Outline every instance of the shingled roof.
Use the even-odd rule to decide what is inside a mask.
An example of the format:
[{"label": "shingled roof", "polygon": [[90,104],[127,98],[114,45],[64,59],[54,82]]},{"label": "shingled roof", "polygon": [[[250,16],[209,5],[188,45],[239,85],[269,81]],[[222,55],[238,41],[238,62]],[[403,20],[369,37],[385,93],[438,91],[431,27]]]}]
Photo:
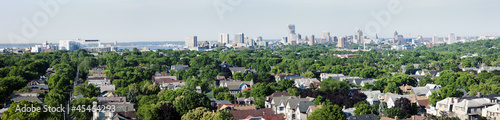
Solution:
[{"label": "shingled roof", "polygon": [[250,110],[241,110],[237,111],[237,110],[230,111],[230,112],[233,116],[235,120],[245,119],[248,116],[261,116],[274,115],[274,111],[270,108],[262,108],[264,109]]}]

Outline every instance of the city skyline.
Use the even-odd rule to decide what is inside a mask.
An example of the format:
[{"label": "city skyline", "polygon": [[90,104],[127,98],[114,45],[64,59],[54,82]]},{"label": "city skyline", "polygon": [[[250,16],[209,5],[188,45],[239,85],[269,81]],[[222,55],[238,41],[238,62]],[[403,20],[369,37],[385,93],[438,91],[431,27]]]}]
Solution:
[{"label": "city skyline", "polygon": [[[452,33],[456,36],[474,36],[489,35],[498,36],[500,24],[495,21],[500,19],[500,15],[494,13],[500,10],[497,6],[500,1],[491,0],[475,1],[455,1],[447,0],[439,1],[423,0],[419,1],[403,0],[399,1],[395,0],[371,1],[367,0],[359,1],[328,1],[324,0],[306,1],[293,0],[289,1],[265,1],[261,0],[249,1],[241,1],[231,4],[224,0],[204,1],[122,1],[118,4],[116,0],[102,1],[76,1],[58,2],[52,1],[32,2],[24,0],[8,1],[0,5],[0,14],[4,15],[4,19],[0,20],[0,43],[31,43],[56,42],[60,40],[80,38],[99,39],[103,42],[172,41],[182,41],[189,36],[198,36],[198,41],[217,41],[219,33],[226,33],[230,35],[230,42],[234,39],[232,35],[239,33],[243,33],[250,38],[260,36],[264,39],[280,39],[287,35],[287,24],[295,24],[296,34],[307,35],[312,34],[318,36],[323,32],[330,32],[330,36],[339,36],[354,35],[359,28],[369,37],[376,37],[364,29],[372,23],[377,23],[381,27],[376,34],[381,38],[391,38],[394,31],[398,31],[407,38],[414,38],[421,34],[424,38],[430,38],[435,34],[440,37],[447,37]],[[399,12],[390,12],[390,19],[380,22],[375,16],[395,8]],[[23,34],[25,26],[32,26],[37,31],[30,34]],[[39,20],[48,20],[36,23],[33,17]],[[221,5],[227,6],[220,8]],[[91,5],[92,9],[88,9]]]}]

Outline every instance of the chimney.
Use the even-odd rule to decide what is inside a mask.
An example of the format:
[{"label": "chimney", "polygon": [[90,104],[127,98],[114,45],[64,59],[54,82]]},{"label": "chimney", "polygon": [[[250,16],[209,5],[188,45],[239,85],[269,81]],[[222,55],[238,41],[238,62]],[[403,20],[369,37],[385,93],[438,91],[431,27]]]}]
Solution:
[{"label": "chimney", "polygon": [[481,92],[477,92],[477,97],[481,97]]},{"label": "chimney", "polygon": [[263,110],[263,116],[267,115],[266,114],[265,110],[264,112]]},{"label": "chimney", "polygon": [[398,120],[398,118],[399,117],[395,116],[395,120]]}]

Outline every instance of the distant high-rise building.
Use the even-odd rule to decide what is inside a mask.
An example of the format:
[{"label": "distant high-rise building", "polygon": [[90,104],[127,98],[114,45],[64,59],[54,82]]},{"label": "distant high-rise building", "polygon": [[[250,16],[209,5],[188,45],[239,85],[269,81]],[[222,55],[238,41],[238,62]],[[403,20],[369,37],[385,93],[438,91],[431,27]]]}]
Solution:
[{"label": "distant high-rise building", "polygon": [[114,45],[117,46],[117,41],[116,42],[115,40]]},{"label": "distant high-rise building", "polygon": [[186,42],[186,46],[191,47],[197,47],[197,36],[189,36],[191,37],[186,37],[186,41],[184,42]]},{"label": "distant high-rise building", "polygon": [[338,40],[337,36],[333,36],[332,38],[332,42],[337,42],[338,44]]},{"label": "distant high-rise building", "polygon": [[455,43],[456,39],[456,37],[454,33],[451,33],[449,36],[448,40],[448,44],[452,44]]},{"label": "distant high-rise building", "polygon": [[394,43],[397,44],[405,44],[403,35],[399,35],[397,31],[395,31],[394,36]]},{"label": "distant high-rise building", "polygon": [[293,44],[291,43],[295,41],[295,43],[297,43],[298,37],[298,36],[295,31],[295,25],[293,24],[288,24],[287,27],[288,31],[287,32],[287,43],[291,44]]},{"label": "distant high-rise building", "polygon": [[225,33],[220,33],[218,36],[218,41],[219,43],[223,43],[228,44],[229,42],[229,34]]},{"label": "distant high-rise building", "polygon": [[312,35],[309,35],[309,39],[308,44],[312,46],[313,44],[314,46],[314,40],[315,42],[314,38],[315,40],[314,35],[310,34]]},{"label": "distant high-rise building", "polygon": [[295,25],[293,24],[288,24],[288,34],[296,34],[295,31]]},{"label": "distant high-rise building", "polygon": [[328,43],[332,41],[331,39],[330,32],[325,31],[323,32],[322,32],[321,36],[323,40],[326,40],[324,41]]},{"label": "distant high-rise building", "polygon": [[354,43],[358,44],[363,42],[364,38],[363,36],[363,32],[360,30],[358,30],[354,36],[353,40],[353,44]]},{"label": "distant high-rise building", "polygon": [[345,41],[347,41],[347,36],[343,37],[342,36],[339,40],[338,38],[338,42],[337,47],[344,47],[345,45]]},{"label": "distant high-rise building", "polygon": [[263,40],[261,36],[259,36],[254,39],[256,40],[254,41],[259,42]]},{"label": "distant high-rise building", "polygon": [[439,39],[439,38],[435,33],[433,37],[432,38],[431,44],[432,42],[432,44],[436,44]]},{"label": "distant high-rise building", "polygon": [[233,40],[233,43],[244,43],[244,33],[238,33],[236,34],[235,35],[235,36]]}]

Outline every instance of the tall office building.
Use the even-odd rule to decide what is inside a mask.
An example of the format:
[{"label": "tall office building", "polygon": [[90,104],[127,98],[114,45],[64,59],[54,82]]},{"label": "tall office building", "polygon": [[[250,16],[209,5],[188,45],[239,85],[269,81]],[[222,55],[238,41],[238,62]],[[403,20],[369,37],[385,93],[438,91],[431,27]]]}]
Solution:
[{"label": "tall office building", "polygon": [[431,44],[432,42],[432,44],[436,44],[439,38],[435,33],[433,37],[432,38]]},{"label": "tall office building", "polygon": [[296,34],[295,31],[295,25],[293,24],[288,24],[288,34]]},{"label": "tall office building", "polygon": [[191,47],[197,47],[197,36],[189,36],[191,37],[186,37],[185,43],[186,41],[186,46]]},{"label": "tall office building", "polygon": [[454,33],[451,33],[448,38],[448,44],[451,44],[455,43],[456,39],[456,37]]},{"label": "tall office building", "polygon": [[235,34],[235,36],[233,40],[233,43],[244,43],[244,38],[245,40],[244,35],[244,33],[239,33]]},{"label": "tall office building", "polygon": [[364,39],[363,34],[364,33],[360,30],[358,30],[354,36],[353,39],[353,43],[358,44],[362,43]]},{"label": "tall office building", "polygon": [[220,33],[218,36],[218,41],[219,43],[223,43],[228,44],[229,42],[229,34],[225,33]]},{"label": "tall office building", "polygon": [[259,36],[254,39],[256,40],[254,41],[259,42],[263,40],[261,36]]},{"label": "tall office building", "polygon": [[322,40],[325,40],[323,41],[327,43],[333,41],[331,39],[330,32],[325,31],[321,33]]},{"label": "tall office building", "polygon": [[314,45],[315,42],[313,41],[315,41],[314,38],[315,40],[314,35],[311,34],[309,37],[308,45],[309,44],[310,45]]},{"label": "tall office building", "polygon": [[347,36],[343,37],[342,36],[339,40],[338,38],[338,42],[337,47],[344,47],[345,45],[345,41],[347,41]]},{"label": "tall office building", "polygon": [[298,36],[295,31],[295,25],[293,24],[288,24],[287,27],[288,31],[287,35],[287,39],[286,42],[292,44],[290,43],[295,42],[296,44],[298,37]]},{"label": "tall office building", "polygon": [[399,35],[397,31],[395,31],[394,36],[394,43],[397,44],[405,44],[403,35]]}]

